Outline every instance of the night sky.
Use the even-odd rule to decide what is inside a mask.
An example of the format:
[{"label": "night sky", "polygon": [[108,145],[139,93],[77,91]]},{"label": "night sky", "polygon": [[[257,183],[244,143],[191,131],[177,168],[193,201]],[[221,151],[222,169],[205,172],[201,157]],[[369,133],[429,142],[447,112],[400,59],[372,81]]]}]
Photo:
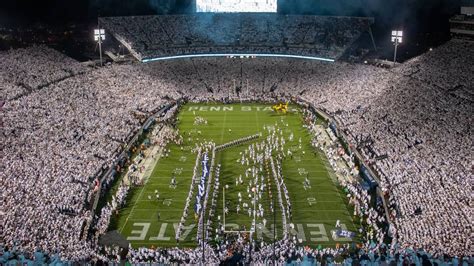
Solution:
[{"label": "night sky", "polygon": [[[42,22],[55,24],[69,22],[82,22],[95,20],[98,13],[104,16],[161,14],[184,13],[192,13],[194,8],[193,0],[60,0],[2,0],[0,8],[0,23],[23,23]],[[410,22],[418,22],[418,24],[427,24],[436,23],[442,18],[448,17],[459,11],[461,0],[279,0],[279,13],[359,16],[374,16],[380,24],[406,24]]]}]

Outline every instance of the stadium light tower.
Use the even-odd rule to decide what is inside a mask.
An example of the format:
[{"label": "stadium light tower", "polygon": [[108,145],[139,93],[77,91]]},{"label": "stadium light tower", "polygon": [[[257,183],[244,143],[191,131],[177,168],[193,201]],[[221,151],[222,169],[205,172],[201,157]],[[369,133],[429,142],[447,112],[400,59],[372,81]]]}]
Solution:
[{"label": "stadium light tower", "polygon": [[395,66],[396,61],[397,51],[398,45],[403,42],[403,31],[397,30],[393,30],[392,33],[391,40],[394,44],[395,45],[394,54],[394,58],[393,63]]},{"label": "stadium light tower", "polygon": [[100,28],[100,25],[98,29],[94,29],[94,40],[98,42],[99,48],[100,60],[101,66],[103,65],[102,56],[102,52],[101,45],[103,40],[105,40],[105,30]]}]

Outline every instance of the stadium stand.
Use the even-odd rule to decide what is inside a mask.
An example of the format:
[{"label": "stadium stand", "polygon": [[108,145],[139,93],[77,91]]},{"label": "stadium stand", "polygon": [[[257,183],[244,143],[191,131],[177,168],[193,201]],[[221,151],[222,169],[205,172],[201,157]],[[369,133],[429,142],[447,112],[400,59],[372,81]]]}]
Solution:
[{"label": "stadium stand", "polygon": [[8,100],[19,96],[23,94],[55,82],[88,71],[85,67],[78,62],[54,50],[49,49],[44,46],[38,46],[32,48],[11,50],[0,52],[0,56],[2,59],[2,63],[0,66],[0,82],[6,87],[2,93],[2,100]]},{"label": "stadium stand", "polygon": [[474,76],[465,74],[472,70],[472,66],[468,62],[474,61],[474,55],[469,51],[474,51],[474,42],[466,41],[461,41],[454,39],[430,52],[409,60],[395,69],[395,71],[404,75],[412,77],[435,85],[447,93],[455,94],[472,102],[474,98],[473,92]]},{"label": "stadium stand", "polygon": [[[363,261],[379,264],[389,262],[418,264],[423,262],[472,265],[472,186],[467,185],[471,177],[472,117],[472,80],[467,76],[474,72],[471,58],[465,55],[472,51],[472,42],[451,41],[440,47],[391,71],[370,66],[289,59],[248,59],[206,58],[156,62],[151,64],[111,65],[96,69],[85,70],[75,61],[45,47],[36,47],[0,53],[1,66],[0,75],[3,80],[1,95],[2,128],[0,138],[4,144],[1,150],[2,220],[1,236],[3,248],[1,263],[33,260],[48,263],[63,261],[116,261],[120,250],[99,250],[94,240],[84,241],[80,236],[91,215],[86,205],[90,202],[95,178],[111,165],[126,143],[148,117],[165,104],[184,98],[190,101],[268,100],[295,97],[313,104],[333,117],[367,161],[380,175],[381,187],[389,198],[392,221],[390,231],[394,238],[390,244],[367,240],[357,253],[344,257],[344,263]],[[282,239],[277,246],[279,262],[331,262],[340,252],[347,254],[351,248],[317,250],[300,247],[290,239]],[[129,250],[127,257],[132,262],[146,261],[164,263],[199,263],[202,250],[198,249],[150,249]],[[271,263],[273,250],[270,245],[251,255],[255,263]],[[207,249],[208,262],[218,263],[228,259],[223,249],[218,251]],[[463,85],[463,98],[451,90]],[[456,58],[447,70],[443,62]],[[248,258],[249,248],[244,247],[241,255]],[[104,229],[104,216],[96,227]],[[146,23],[155,17],[143,17]],[[446,71],[454,74],[446,79]],[[106,208],[101,215],[110,215]],[[384,154],[386,159],[376,160]],[[137,22],[129,27],[139,27]]]},{"label": "stadium stand", "polygon": [[270,54],[282,54],[318,57],[332,59],[338,59],[347,48],[351,44],[360,36],[362,32],[367,31],[373,22],[372,18],[334,17],[267,14],[218,14],[203,13],[190,15],[137,16],[127,17],[104,17],[99,19],[100,25],[126,47],[139,61],[169,56],[184,55],[231,53]]}]

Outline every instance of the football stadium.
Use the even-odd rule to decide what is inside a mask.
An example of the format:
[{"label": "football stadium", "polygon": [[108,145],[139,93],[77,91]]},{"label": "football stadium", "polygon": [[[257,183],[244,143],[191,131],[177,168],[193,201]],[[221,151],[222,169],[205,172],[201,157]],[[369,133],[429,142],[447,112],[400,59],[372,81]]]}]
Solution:
[{"label": "football stadium", "polygon": [[[429,9],[425,22],[420,16],[419,25],[445,25],[436,31],[428,26],[408,26],[385,19],[388,15],[380,5],[369,14],[360,7],[319,3],[323,8],[296,1],[256,0],[199,0],[191,1],[147,1],[148,12],[131,3],[108,6],[107,1],[71,2],[62,17],[50,17],[63,5],[49,4],[40,10],[52,10],[37,18],[22,9],[23,2],[12,3],[0,29],[1,143],[2,225],[0,229],[0,265],[228,265],[473,265],[472,153],[474,82],[474,1],[465,1],[452,7],[441,0],[430,6],[429,1],[417,7],[401,4],[407,14]],[[88,24],[65,25],[76,18],[64,16],[84,12],[75,7],[100,5]],[[435,13],[448,19],[431,20]],[[23,26],[9,26],[20,21]]]}]

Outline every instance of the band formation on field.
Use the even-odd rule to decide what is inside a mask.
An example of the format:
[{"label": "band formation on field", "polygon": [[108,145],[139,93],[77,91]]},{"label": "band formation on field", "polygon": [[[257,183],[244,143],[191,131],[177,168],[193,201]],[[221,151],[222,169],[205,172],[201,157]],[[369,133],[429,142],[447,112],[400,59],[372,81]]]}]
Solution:
[{"label": "band formation on field", "polygon": [[143,153],[147,153],[147,161],[142,161],[140,153],[134,158],[139,166],[129,170],[121,182],[130,182],[134,184],[123,206],[114,217],[109,230],[117,230],[134,247],[167,247],[174,246],[193,247],[199,245],[202,239],[219,242],[228,237],[240,237],[262,243],[267,243],[287,237],[292,238],[305,245],[324,247],[333,247],[339,244],[358,243],[360,223],[353,216],[353,210],[339,184],[335,174],[325,155],[317,148],[315,135],[322,122],[308,115],[308,111],[296,105],[282,102],[275,104],[242,103],[238,104],[184,104],[176,112],[176,117],[170,122],[155,125],[154,129],[169,135],[168,143],[153,143],[153,132],[145,139]]}]

